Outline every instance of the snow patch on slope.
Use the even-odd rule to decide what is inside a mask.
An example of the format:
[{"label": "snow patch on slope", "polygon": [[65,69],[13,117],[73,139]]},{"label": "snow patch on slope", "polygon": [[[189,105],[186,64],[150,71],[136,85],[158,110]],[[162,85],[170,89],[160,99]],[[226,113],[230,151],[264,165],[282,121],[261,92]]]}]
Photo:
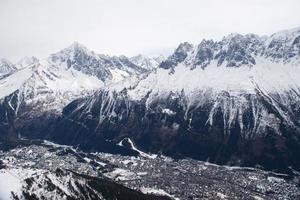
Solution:
[{"label": "snow patch on slope", "polygon": [[9,170],[1,169],[0,172],[0,199],[1,199],[5,200],[12,199],[13,196],[12,193],[15,195],[20,195],[21,193],[22,184],[20,180],[11,172]]},{"label": "snow patch on slope", "polygon": [[176,198],[165,191],[161,189],[150,188],[146,187],[141,187],[140,190],[142,193],[147,194],[152,194],[160,196],[167,196],[173,198],[171,199],[179,200],[179,198]]},{"label": "snow patch on slope", "polygon": [[122,143],[127,142],[129,146],[129,148],[130,148],[135,151],[137,151],[140,155],[141,156],[147,158],[153,159],[157,157],[157,155],[153,154],[148,154],[138,149],[134,144],[130,138],[124,138],[124,139],[120,141],[117,145],[122,146],[126,146]]}]

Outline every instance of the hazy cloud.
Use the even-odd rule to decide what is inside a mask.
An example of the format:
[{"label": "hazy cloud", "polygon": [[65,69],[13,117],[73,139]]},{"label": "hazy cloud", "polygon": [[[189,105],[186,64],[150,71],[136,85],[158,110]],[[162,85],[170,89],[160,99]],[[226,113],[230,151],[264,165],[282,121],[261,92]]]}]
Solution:
[{"label": "hazy cloud", "polygon": [[78,41],[96,52],[115,55],[124,54],[130,56],[140,53],[149,54],[156,54],[170,52],[177,46],[179,42],[186,41],[198,44],[203,38],[221,39],[221,37],[232,32],[246,33],[269,34],[280,30],[300,26],[300,0],[294,0],[207,0],[99,0],[0,0],[0,57],[6,57],[15,61],[21,57],[34,55],[41,58],[68,46],[74,41]]}]

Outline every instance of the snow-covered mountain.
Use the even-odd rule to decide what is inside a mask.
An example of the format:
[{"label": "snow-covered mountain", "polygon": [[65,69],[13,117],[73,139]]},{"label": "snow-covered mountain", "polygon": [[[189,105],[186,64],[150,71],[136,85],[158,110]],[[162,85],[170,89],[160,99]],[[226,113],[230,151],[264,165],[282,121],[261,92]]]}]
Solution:
[{"label": "snow-covered mountain", "polygon": [[[265,128],[270,127],[276,129],[276,120],[282,120],[287,124],[293,127],[297,127],[300,120],[297,111],[293,106],[299,104],[299,95],[300,81],[299,77],[300,67],[300,29],[293,29],[293,30],[276,33],[268,37],[261,37],[251,34],[245,35],[235,34],[231,34],[218,42],[204,40],[198,45],[194,46],[186,42],[179,45],[179,46],[169,58],[162,62],[157,70],[151,73],[144,79],[127,87],[126,90],[127,99],[135,101],[142,101],[146,99],[146,106],[148,110],[154,102],[163,101],[166,103],[174,99],[179,99],[184,109],[186,120],[193,111],[202,107],[209,108],[207,123],[212,126],[217,113],[221,111],[224,118],[224,126],[227,132],[237,122],[241,130],[247,137],[254,134],[266,134]],[[247,119],[243,119],[244,114],[249,114],[250,110],[253,117],[255,126],[248,127],[243,125]],[[278,116],[276,116],[264,106],[266,102],[271,105]],[[119,93],[125,89],[114,85],[109,92],[115,91]],[[266,98],[265,102],[260,102],[262,98]],[[164,110],[165,105],[161,105],[161,110]],[[110,99],[113,95],[105,95]]]},{"label": "snow-covered mountain", "polygon": [[2,78],[6,75],[8,75],[12,73],[16,70],[15,66],[9,61],[6,59],[2,58],[1,60],[0,58],[0,79]]},{"label": "snow-covered mountain", "polygon": [[96,54],[77,42],[74,42],[70,47],[64,49],[57,53],[50,55],[49,60],[54,63],[63,66],[68,69],[71,68],[82,72],[89,75],[95,76],[99,79],[104,82],[111,81],[115,82],[121,80],[126,77],[133,76],[147,71],[141,67],[136,65],[130,61],[131,60],[124,56],[119,57],[115,56],[111,57],[106,55]]},{"label": "snow-covered mountain", "polygon": [[181,44],[169,58],[160,65],[161,68],[171,68],[176,66],[181,62],[192,69],[198,67],[204,68],[211,64],[213,66],[237,67],[244,66],[250,67],[255,65],[259,65],[259,59],[263,59],[278,63],[286,64],[287,63],[299,64],[299,52],[300,28],[290,30],[283,31],[273,34],[268,37],[263,35],[262,37],[252,34],[243,35],[239,34],[231,34],[225,37],[221,41],[205,40],[205,39],[199,44],[195,46],[186,42]]},{"label": "snow-covered mountain", "polygon": [[147,70],[152,70],[158,67],[163,60],[165,60],[164,56],[154,56],[150,57],[139,54],[140,55],[135,56],[130,58],[130,61],[136,65],[141,67]]},{"label": "snow-covered mountain", "polygon": [[[63,113],[52,117],[41,115],[30,120],[20,117],[12,124],[12,132],[18,132],[27,137],[45,137],[61,143],[76,145],[89,150],[115,151],[120,141],[128,137],[137,148],[146,152],[161,153],[174,156],[187,156],[216,163],[255,166],[259,165],[269,169],[288,171],[290,167],[300,169],[300,156],[298,152],[300,142],[300,27],[266,36],[231,34],[225,37],[221,41],[203,40],[199,45],[193,45],[186,42],[180,44],[173,54],[159,64],[159,67],[149,72],[143,63],[143,58],[137,58],[136,62],[123,56],[113,57],[98,55],[75,43],[70,47],[50,56],[47,60],[16,72],[2,80],[2,88],[16,87],[3,94],[3,102],[0,108],[0,119],[9,126],[8,110],[17,111],[20,96],[8,95],[24,85],[14,80],[21,80],[17,74],[21,72],[31,77],[32,70],[37,72],[34,79],[40,84],[32,84],[30,91],[39,91],[34,93],[24,92],[29,96],[42,95],[43,107],[51,102],[66,101],[58,104]],[[51,98],[43,96],[52,92]],[[62,95],[72,93],[71,97]],[[70,88],[75,79],[75,86]],[[44,121],[37,125],[36,121]]]},{"label": "snow-covered mountain", "polygon": [[[226,37],[219,42],[203,40],[199,45],[195,46],[188,43],[182,43],[169,58],[161,63],[160,68],[141,81],[134,89],[128,90],[129,99],[140,100],[147,97],[147,106],[151,105],[152,102],[184,97],[184,102],[182,102],[185,112],[185,118],[193,119],[188,116],[194,110],[202,107],[209,108],[209,114],[206,122],[212,126],[218,111],[222,112],[226,133],[235,123],[239,123],[239,127],[246,137],[257,134],[266,134],[265,128],[270,127],[276,129],[277,120],[282,119],[287,124],[293,127],[299,126],[299,121],[298,110],[291,106],[299,105],[299,93],[300,83],[299,79],[300,65],[300,29],[295,29],[274,34],[269,37],[261,37],[251,34],[246,35],[232,34]],[[267,103],[273,106],[275,111],[280,116],[275,116],[266,107],[264,102],[260,102],[261,97],[266,98]],[[243,126],[250,119],[244,119],[244,115],[248,115],[250,110],[253,117],[255,126]]]},{"label": "snow-covered mountain", "polygon": [[115,83],[127,77],[132,77],[137,76],[148,71],[130,62],[129,59],[123,56],[119,57],[112,57],[96,54],[75,41],[71,46],[51,55],[47,59],[39,60],[34,57],[26,57],[22,59],[14,65],[5,60],[1,61],[1,68],[4,74],[10,74],[0,81],[0,99],[13,94],[17,96],[17,102],[10,104],[12,108],[17,113],[21,104],[27,105],[31,105],[30,111],[35,110],[39,111],[44,110],[56,110],[60,111],[66,104],[77,98],[85,95],[94,90],[99,89],[105,85]]},{"label": "snow-covered mountain", "polygon": [[[69,121],[61,120],[60,128],[67,126],[69,130],[64,132],[65,137],[62,141],[57,127],[52,137],[56,140],[64,143],[70,141],[75,130],[77,135],[84,137],[85,144],[93,148],[97,146],[93,141],[107,139],[117,143],[124,137],[129,137],[144,151],[160,152],[172,155],[182,155],[224,164],[229,163],[247,165],[254,165],[258,164],[268,168],[287,169],[288,164],[298,168],[300,163],[295,161],[299,156],[294,146],[299,147],[300,117],[299,113],[300,105],[300,82],[299,74],[300,48],[299,43],[300,29],[294,29],[262,37],[251,34],[246,35],[232,34],[217,42],[204,40],[198,45],[194,45],[187,43],[181,43],[171,56],[161,63],[159,67],[140,81],[125,85],[113,85],[90,96],[77,100],[65,107],[63,115]],[[70,125],[70,118],[83,126]],[[75,139],[70,144],[76,144],[81,142]],[[282,159],[287,161],[282,164]]]},{"label": "snow-covered mountain", "polygon": [[18,61],[15,65],[16,68],[18,69],[22,69],[28,66],[30,66],[38,62],[39,61],[38,58],[37,58],[33,56],[29,57],[27,56],[23,58]]}]

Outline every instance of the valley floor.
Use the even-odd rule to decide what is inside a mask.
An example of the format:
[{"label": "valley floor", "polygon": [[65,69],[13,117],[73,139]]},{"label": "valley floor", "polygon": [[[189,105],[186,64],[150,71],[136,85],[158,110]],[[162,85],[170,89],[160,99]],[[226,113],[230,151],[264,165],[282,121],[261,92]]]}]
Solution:
[{"label": "valley floor", "polygon": [[[0,151],[0,199],[13,198],[26,198],[26,194],[34,194],[36,198],[57,199],[72,196],[72,192],[83,196],[81,199],[86,199],[82,193],[88,193],[90,188],[82,189],[79,185],[88,185],[94,176],[115,184],[115,183],[145,194],[154,194],[148,199],[159,199],[159,195],[167,199],[254,199],[258,200],[265,199],[300,199],[300,176],[294,175],[295,176],[274,173],[252,168],[245,168],[224,166],[220,166],[190,159],[184,159],[176,160],[165,156],[139,157],[123,156],[104,153],[86,153],[69,146],[59,145],[46,141],[44,141],[39,144],[18,147],[8,151]],[[106,199],[104,195],[94,193],[100,196],[93,197],[91,194],[89,199]]]}]

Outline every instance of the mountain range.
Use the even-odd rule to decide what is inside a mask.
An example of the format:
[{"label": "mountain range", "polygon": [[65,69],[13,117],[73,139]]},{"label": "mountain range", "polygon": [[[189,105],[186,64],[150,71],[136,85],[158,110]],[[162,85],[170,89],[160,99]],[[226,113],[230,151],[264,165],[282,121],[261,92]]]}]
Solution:
[{"label": "mountain range", "polygon": [[5,141],[0,145],[7,147],[15,145],[21,138],[46,139],[62,144],[77,146],[87,151],[99,151],[135,155],[140,151],[119,144],[127,137],[139,149],[144,152],[167,155],[178,158],[188,157],[220,164],[258,167],[283,172],[289,172],[300,169],[300,27],[266,36],[231,34],[218,41],[203,40],[197,46],[186,42],[181,43],[168,58],[139,56],[129,58],[125,56],[110,56],[97,54],[76,42],[69,47],[51,55],[47,59],[40,60],[34,57],[27,57],[15,64],[4,59],[0,60],[0,140]]}]

